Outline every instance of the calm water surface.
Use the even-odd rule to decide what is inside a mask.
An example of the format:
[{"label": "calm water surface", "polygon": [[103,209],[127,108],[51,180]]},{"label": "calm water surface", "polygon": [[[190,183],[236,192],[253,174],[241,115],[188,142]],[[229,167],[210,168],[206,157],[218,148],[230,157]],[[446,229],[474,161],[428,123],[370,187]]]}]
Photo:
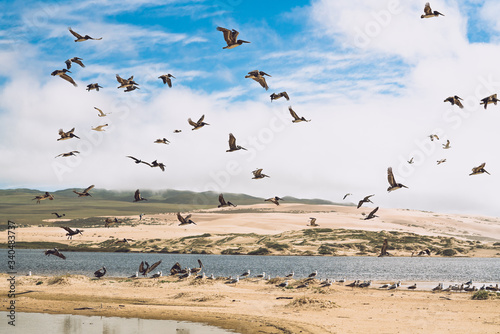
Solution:
[{"label": "calm water surface", "polygon": [[[430,257],[325,257],[290,256],[207,255],[175,254],[65,252],[67,259],[63,260],[54,256],[45,256],[42,250],[31,250],[17,249],[16,254],[16,264],[18,275],[24,275],[30,270],[35,275],[44,275],[79,274],[93,277],[93,272],[103,266],[107,267],[107,276],[120,277],[128,277],[136,272],[141,261],[146,261],[151,264],[162,259],[161,265],[157,269],[167,275],[171,267],[178,261],[182,267],[198,267],[197,258],[202,260],[207,276],[212,273],[216,276],[237,276],[250,269],[251,277],[264,272],[272,277],[285,275],[294,270],[296,278],[303,278],[318,269],[318,278],[340,279],[338,278],[369,280],[446,281],[467,281],[472,279],[476,282],[500,282],[500,258],[452,258]],[[2,250],[6,258],[8,250]],[[2,272],[7,272],[6,263]]]},{"label": "calm water surface", "polygon": [[40,334],[44,333],[59,334],[126,334],[149,333],[182,334],[215,334],[236,333],[216,327],[197,323],[166,320],[156,320],[133,318],[69,315],[64,314],[16,313],[15,328],[7,324],[7,312],[0,312],[0,333],[25,334]]}]

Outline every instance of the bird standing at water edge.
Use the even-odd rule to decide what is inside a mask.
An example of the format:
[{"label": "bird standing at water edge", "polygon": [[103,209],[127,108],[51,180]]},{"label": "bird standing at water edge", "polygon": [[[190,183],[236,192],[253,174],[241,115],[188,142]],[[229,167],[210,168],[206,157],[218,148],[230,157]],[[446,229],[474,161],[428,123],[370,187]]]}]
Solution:
[{"label": "bird standing at water edge", "polygon": [[103,266],[102,268],[94,272],[94,276],[98,278],[99,278],[103,277],[106,273],[106,268]]}]

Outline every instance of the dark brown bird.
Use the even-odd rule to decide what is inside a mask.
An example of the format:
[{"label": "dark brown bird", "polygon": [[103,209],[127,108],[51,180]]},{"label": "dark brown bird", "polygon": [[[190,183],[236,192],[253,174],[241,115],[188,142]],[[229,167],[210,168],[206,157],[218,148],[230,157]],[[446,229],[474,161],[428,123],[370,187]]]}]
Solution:
[{"label": "dark brown bird", "polygon": [[487,105],[493,103],[495,105],[497,105],[497,103],[499,100],[497,98],[497,94],[494,94],[485,98],[481,99],[480,105],[484,105],[484,109],[487,109]]},{"label": "dark brown bird", "polygon": [[461,102],[463,99],[456,95],[455,96],[449,97],[444,100],[444,102],[449,102],[453,105],[456,105],[462,109],[463,108],[464,108],[463,104]]},{"label": "dark brown bird", "polygon": [[86,89],[87,91],[94,90],[99,91],[99,88],[104,88],[97,83],[92,83],[88,85],[87,84],[87,89]]},{"label": "dark brown bird", "polygon": [[165,138],[160,139],[162,138],[158,139],[157,139],[153,142],[156,143],[163,144],[167,144],[167,146],[170,142]]},{"label": "dark brown bird", "polygon": [[254,175],[252,179],[261,179],[266,177],[270,177],[267,175],[262,173],[262,170],[264,169],[257,169],[253,171],[252,170],[253,175]]},{"label": "dark brown bird", "polygon": [[400,183],[398,183],[396,182],[392,171],[392,167],[389,167],[387,171],[388,175],[388,181],[390,185],[390,187],[386,190],[389,192],[402,188],[402,187],[407,188],[409,188],[408,187]]},{"label": "dark brown bird", "polygon": [[220,208],[221,207],[231,206],[235,207],[237,206],[232,203],[228,201],[229,202],[226,202],[223,196],[223,194],[220,194],[218,199],[220,203],[221,204],[217,206]]},{"label": "dark brown bird", "polygon": [[105,219],[105,227],[109,227],[108,228],[113,225],[117,223],[122,223],[122,221],[119,221],[116,217],[113,219],[109,217]]},{"label": "dark brown bird", "polygon": [[65,132],[61,129],[59,129],[59,132],[60,138],[56,139],[59,140],[57,141],[70,139],[72,138],[76,138],[80,139],[80,137],[76,136],[74,133],[75,128],[72,128],[72,129],[66,132]]},{"label": "dark brown bird", "polygon": [[223,32],[224,40],[225,40],[227,44],[228,45],[222,48],[225,49],[231,49],[241,45],[244,43],[250,43],[250,42],[242,40],[238,40],[237,38],[239,34],[239,32],[234,29],[230,30],[225,28],[219,27],[217,27],[217,30]]},{"label": "dark brown bird", "polygon": [[120,84],[121,85],[116,88],[127,88],[135,86],[139,86],[139,84],[134,81],[134,77],[133,75],[127,79],[121,78],[119,74],[116,74],[116,78],[117,80]]},{"label": "dark brown bird", "polygon": [[236,145],[236,140],[233,134],[231,132],[229,135],[229,150],[226,150],[226,152],[231,152],[243,149],[244,150],[246,150],[247,149],[239,145]]},{"label": "dark brown bird", "polygon": [[34,198],[31,200],[37,200],[36,204],[40,204],[40,201],[47,199],[52,200],[54,199],[53,195],[52,195],[48,192],[44,192],[46,193],[42,195],[38,195]]},{"label": "dark brown bird", "polygon": [[384,242],[381,249],[381,253],[380,253],[379,257],[381,257],[389,255],[388,251],[387,253],[388,244],[388,240],[386,239],[384,239]]},{"label": "dark brown bird", "polygon": [[190,214],[185,217],[182,217],[180,213],[178,211],[177,216],[178,221],[179,219],[180,224],[178,226],[190,224],[192,224],[196,225],[196,223],[189,218],[193,215]]},{"label": "dark brown bird", "polygon": [[144,276],[145,276],[152,271],[161,264],[162,260],[159,261],[150,266],[149,265],[147,262],[141,262],[140,266],[139,267],[139,273],[140,273]]},{"label": "dark brown bird", "polygon": [[360,208],[361,207],[363,203],[370,203],[374,204],[373,203],[370,199],[370,198],[375,195],[374,194],[370,195],[369,195],[365,197],[361,200],[358,203],[357,208]]},{"label": "dark brown bird", "polygon": [[196,130],[201,128],[206,125],[211,125],[202,121],[204,120],[204,115],[202,115],[200,119],[196,122],[194,122],[190,119],[192,118],[188,118],[188,123],[194,128],[191,130]]},{"label": "dark brown bird", "polygon": [[82,42],[90,39],[93,40],[102,40],[102,36],[101,38],[93,38],[88,35],[83,36],[77,33],[70,28],[72,27],[68,27],[68,29],[73,36],[77,38],[75,41],[76,42]]},{"label": "dark brown bird", "polygon": [[294,123],[303,122],[303,121],[308,122],[311,120],[307,120],[303,117],[299,117],[296,113],[292,108],[290,105],[289,110],[291,116],[295,119],[291,121]]},{"label": "dark brown bird", "polygon": [[369,213],[367,217],[364,218],[364,220],[368,220],[376,217],[379,217],[374,214],[378,211],[379,207],[377,207]]},{"label": "dark brown bird", "polygon": [[487,173],[489,175],[491,174],[484,169],[485,165],[485,163],[483,163],[477,167],[472,168],[472,173],[468,176],[481,174],[483,173]]},{"label": "dark brown bird", "polygon": [[196,274],[200,272],[204,267],[200,259],[196,260],[198,261],[199,267],[195,268],[190,268],[190,272],[193,274]]},{"label": "dark brown bird", "polygon": [[55,157],[56,158],[61,156],[62,157],[77,156],[75,155],[81,152],[77,151],[70,151],[72,152],[62,153],[60,154]]},{"label": "dark brown bird", "polygon": [[263,201],[269,201],[275,204],[275,205],[279,205],[279,201],[282,200],[283,200],[283,199],[277,196],[274,196],[276,197],[266,199]]},{"label": "dark brown bird", "polygon": [[261,86],[267,90],[269,88],[265,79],[264,76],[266,76],[266,75],[271,77],[270,75],[262,71],[256,70],[252,71],[247,73],[249,74],[244,77],[246,78],[250,78],[258,82]]},{"label": "dark brown bird", "polygon": [[154,168],[154,167],[158,167],[163,171],[165,171],[165,164],[161,163],[162,162],[158,163],[157,160],[154,161],[149,165]]},{"label": "dark brown bird", "polygon": [[51,73],[52,76],[58,76],[74,85],[76,88],[77,86],[77,85],[75,81],[68,75],[65,73],[71,73],[70,71],[66,69],[61,69],[63,70],[56,70]]},{"label": "dark brown bird", "polygon": [[73,235],[78,235],[76,234],[84,235],[81,233],[85,230],[79,230],[78,228],[74,230],[66,226],[59,226],[62,228],[67,231],[66,235],[68,238],[66,239],[72,240]]},{"label": "dark brown bird", "polygon": [[91,196],[91,194],[87,192],[89,191],[95,186],[93,185],[92,185],[88,187],[82,192],[78,192],[74,190],[72,191],[80,197]]},{"label": "dark brown bird", "polygon": [[137,189],[134,195],[134,202],[145,201],[146,201],[148,200],[142,197],[139,189]]},{"label": "dark brown bird", "polygon": [[82,62],[83,59],[78,57],[74,57],[70,59],[67,59],[65,62],[65,63],[67,67],[68,71],[71,67],[73,62],[74,63],[75,63],[81,66],[81,67],[85,67],[85,66]]},{"label": "dark brown bird", "polygon": [[157,78],[162,79],[163,83],[168,85],[171,89],[172,85],[172,81],[171,78],[175,78],[174,76],[169,73],[169,74],[159,76],[159,77]]},{"label": "dark brown bird", "polygon": [[62,215],[61,215],[56,212],[52,212],[51,214],[54,214],[57,218],[61,218],[65,216],[64,212]]},{"label": "dark brown bird", "polygon": [[284,91],[282,92],[277,94],[273,93],[270,95],[271,101],[276,100],[282,97],[286,97],[285,98],[288,102],[289,98],[289,97],[286,91]]},{"label": "dark brown bird", "polygon": [[315,227],[319,226],[316,222],[317,219],[312,217],[308,218],[310,219],[310,221],[308,226],[313,226]]},{"label": "dark brown bird", "polygon": [[102,268],[94,272],[94,276],[98,278],[99,278],[103,277],[106,273],[106,268],[103,266]]},{"label": "dark brown bird", "polygon": [[64,255],[60,252],[59,252],[57,248],[53,248],[55,249],[50,249],[45,251],[45,256],[54,255],[64,260],[66,259],[65,255]]},{"label": "dark brown bird", "polygon": [[429,2],[428,1],[425,5],[424,9],[424,13],[425,14],[421,15],[422,20],[423,18],[427,18],[438,17],[439,15],[443,16],[445,15],[437,11],[432,11],[431,7]]}]

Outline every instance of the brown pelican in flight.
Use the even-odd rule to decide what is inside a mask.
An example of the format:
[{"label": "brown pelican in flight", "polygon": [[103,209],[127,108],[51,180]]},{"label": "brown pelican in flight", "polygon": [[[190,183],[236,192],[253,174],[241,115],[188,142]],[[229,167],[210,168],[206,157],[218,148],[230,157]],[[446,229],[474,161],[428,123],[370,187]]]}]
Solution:
[{"label": "brown pelican in flight", "polygon": [[51,249],[47,250],[44,252],[46,256],[53,255],[54,255],[64,260],[66,259],[65,255],[64,255],[60,252],[59,252],[57,248],[53,248],[55,249]]},{"label": "brown pelican in flight", "polygon": [[154,167],[158,167],[163,171],[165,171],[165,164],[160,162],[161,163],[156,162],[158,161],[156,160],[154,161],[150,164],[149,165],[154,168]]},{"label": "brown pelican in flight", "polygon": [[250,42],[242,40],[238,40],[237,38],[239,34],[239,32],[234,29],[230,30],[225,28],[219,27],[217,27],[217,30],[223,32],[223,35],[225,40],[227,44],[228,45],[222,48],[225,49],[231,49],[241,45],[244,43],[250,43]]},{"label": "brown pelican in flight", "polygon": [[159,77],[157,78],[162,79],[163,83],[166,84],[171,88],[172,86],[172,82],[171,78],[175,78],[174,76],[169,73],[168,74],[159,76]]},{"label": "brown pelican in flight", "polygon": [[102,124],[104,125],[100,125],[96,127],[92,127],[91,129],[95,131],[105,131],[104,127],[108,126],[108,124]]},{"label": "brown pelican in flight", "polygon": [[451,148],[450,143],[450,142],[451,141],[447,140],[446,144],[441,144],[443,145],[443,149],[447,149]]},{"label": "brown pelican in flight", "polygon": [[307,120],[303,117],[299,117],[292,108],[293,107],[289,106],[289,109],[291,116],[295,119],[291,122],[296,123],[301,122],[303,121],[308,122],[311,120]]},{"label": "brown pelican in flight", "polygon": [[276,94],[277,93],[273,93],[270,95],[271,101],[276,100],[282,97],[286,97],[285,98],[288,102],[289,98],[289,97],[286,91],[283,91],[283,92]]},{"label": "brown pelican in flight", "polygon": [[161,138],[163,139],[157,139],[153,142],[156,143],[167,144],[171,143],[165,138]]},{"label": "brown pelican in flight", "polygon": [[66,215],[64,213],[61,215],[56,212],[52,212],[51,214],[54,214],[57,218],[61,218]]},{"label": "brown pelican in flight", "polygon": [[429,135],[430,140],[433,141],[435,140],[433,139],[439,140],[439,136],[435,134],[430,134],[432,135]]},{"label": "brown pelican in flight", "polygon": [[75,128],[72,128],[72,129],[66,132],[65,132],[61,129],[60,128],[58,134],[59,132],[60,138],[56,140],[58,140],[58,141],[62,140],[66,140],[74,137],[80,139],[79,137],[74,134],[74,132]]},{"label": "brown pelican in flight", "polygon": [[71,67],[73,62],[74,63],[75,63],[81,66],[81,67],[85,67],[85,66],[82,62],[83,59],[78,57],[74,57],[70,59],[67,59],[65,62],[65,63],[67,67],[68,71]]},{"label": "brown pelican in flight", "polygon": [[92,83],[88,85],[87,84],[87,89],[86,89],[87,91],[94,90],[99,91],[99,88],[104,88],[97,83]]},{"label": "brown pelican in flight", "polygon": [[445,15],[437,11],[432,11],[432,10],[428,1],[425,5],[424,10],[424,14],[421,15],[421,18],[428,18],[437,17],[440,15],[444,16]]},{"label": "brown pelican in flight", "polygon": [[112,113],[105,113],[100,109],[96,107],[93,108],[95,109],[99,112],[98,116],[100,117],[104,117]]},{"label": "brown pelican in flight", "polygon": [[388,241],[389,240],[385,239],[384,240],[379,257],[381,257],[389,255],[389,253],[387,251],[388,245]]},{"label": "brown pelican in flight", "polygon": [[370,199],[370,198],[375,195],[374,194],[370,195],[369,195],[365,197],[361,200],[358,203],[357,208],[360,208],[361,207],[363,203],[370,203],[374,204],[373,203]]},{"label": "brown pelican in flight", "polygon": [[137,189],[134,195],[134,202],[145,201],[146,201],[148,200],[142,197],[139,189]]},{"label": "brown pelican in flight", "polygon": [[487,105],[492,103],[496,105],[499,100],[497,98],[497,94],[494,94],[485,98],[481,99],[480,105],[484,105],[484,109],[487,109]]},{"label": "brown pelican in flight", "polygon": [[447,159],[440,159],[442,160],[437,160],[437,165],[439,165],[447,161],[445,160]]},{"label": "brown pelican in flight", "polygon": [[278,206],[279,205],[279,201],[282,200],[283,200],[283,199],[277,196],[263,200],[265,201],[269,201],[273,203]]},{"label": "brown pelican in flight", "polygon": [[147,276],[148,273],[152,271],[161,264],[162,260],[159,261],[150,266],[148,263],[149,262],[141,262],[141,264],[139,266],[139,274],[140,272],[143,276]]},{"label": "brown pelican in flight", "polygon": [[270,177],[267,175],[262,173],[262,170],[264,169],[257,169],[253,171],[252,170],[253,175],[254,175],[252,179],[261,179],[266,177]]},{"label": "brown pelican in flight", "polygon": [[450,102],[452,106],[453,105],[456,105],[462,109],[463,108],[464,108],[463,104],[461,102],[463,99],[456,95],[455,96],[451,96],[445,99],[444,102]]},{"label": "brown pelican in flight", "polygon": [[270,75],[262,71],[257,70],[253,70],[255,71],[251,71],[247,73],[249,74],[244,77],[246,78],[250,78],[258,82],[261,86],[267,90],[269,88],[267,84],[264,76],[266,76],[266,75],[271,77]]},{"label": "brown pelican in flight", "polygon": [[365,217],[364,220],[368,220],[376,217],[379,217],[374,214],[378,211],[379,207],[377,207],[369,213],[368,216]]},{"label": "brown pelican in flight", "polygon": [[101,38],[93,38],[88,35],[82,36],[71,29],[71,27],[68,27],[69,30],[71,34],[77,38],[75,41],[76,42],[82,42],[90,39],[95,40],[102,40],[102,36]]},{"label": "brown pelican in flight", "polygon": [[223,194],[220,194],[218,199],[220,204],[219,206],[218,204],[219,209],[221,207],[231,206],[236,207],[236,205],[235,205],[229,201],[226,202],[223,196]]},{"label": "brown pelican in flight", "polygon": [[315,226],[315,227],[319,226],[316,222],[316,218],[311,217],[310,218],[309,217],[310,221],[308,226]]},{"label": "brown pelican in flight", "polygon": [[79,230],[78,228],[74,230],[73,231],[70,227],[64,226],[59,226],[62,228],[67,231],[66,235],[68,238],[66,239],[72,240],[73,235],[78,235],[76,234],[84,235],[81,233],[85,230]]},{"label": "brown pelican in flight", "polygon": [[36,204],[40,204],[40,201],[47,199],[52,200],[54,199],[53,195],[52,195],[48,192],[44,192],[46,193],[42,195],[38,195],[34,198],[31,200],[37,200]]},{"label": "brown pelican in flight", "polygon": [[468,176],[475,175],[485,173],[489,174],[490,175],[484,168],[485,167],[485,163],[483,163],[477,167],[472,168],[472,173]]},{"label": "brown pelican in flight", "polygon": [[56,156],[55,158],[62,156],[61,157],[77,156],[75,155],[81,152],[77,151],[69,151],[71,152],[62,153]]},{"label": "brown pelican in flight", "polygon": [[413,164],[414,162],[414,157],[412,157],[408,162],[407,160],[408,164]]},{"label": "brown pelican in flight", "polygon": [[190,119],[192,118],[188,118],[188,123],[194,128],[191,130],[196,130],[206,125],[211,125],[202,121],[204,120],[204,115],[203,114],[200,119],[196,122],[194,122]]},{"label": "brown pelican in flight", "polygon": [[179,212],[177,214],[177,219],[179,220],[180,224],[178,226],[190,224],[192,224],[196,225],[196,223],[189,218],[193,215],[190,214],[184,217],[183,218]]},{"label": "brown pelican in flight", "polygon": [[129,77],[128,79],[124,79],[119,76],[121,75],[116,74],[116,78],[117,80],[120,84],[121,85],[116,88],[128,88],[136,86],[140,85],[133,80],[134,76]]},{"label": "brown pelican in flight", "polygon": [[94,272],[94,276],[98,278],[99,278],[103,277],[106,273],[106,268],[103,266],[102,268]]},{"label": "brown pelican in flight", "polygon": [[392,171],[392,167],[389,167],[387,171],[388,177],[388,181],[390,185],[390,187],[386,190],[389,192],[402,188],[408,188],[408,187],[400,183],[398,183],[396,182]]},{"label": "brown pelican in flight", "polygon": [[95,186],[93,185],[92,185],[88,187],[82,192],[78,192],[74,190],[72,191],[80,197],[91,196],[91,194],[87,191],[89,191]]},{"label": "brown pelican in flight", "polygon": [[52,76],[58,76],[74,85],[76,88],[77,86],[77,85],[75,81],[68,75],[65,73],[70,73],[72,72],[66,69],[61,69],[63,70],[56,70],[51,73]]},{"label": "brown pelican in flight", "polygon": [[243,149],[244,150],[246,150],[247,149],[239,145],[236,145],[236,140],[233,134],[231,132],[229,135],[229,150],[226,150],[226,152],[231,152]]},{"label": "brown pelican in flight", "polygon": [[345,200],[348,196],[352,195],[352,193],[348,193],[344,195],[343,200]]}]

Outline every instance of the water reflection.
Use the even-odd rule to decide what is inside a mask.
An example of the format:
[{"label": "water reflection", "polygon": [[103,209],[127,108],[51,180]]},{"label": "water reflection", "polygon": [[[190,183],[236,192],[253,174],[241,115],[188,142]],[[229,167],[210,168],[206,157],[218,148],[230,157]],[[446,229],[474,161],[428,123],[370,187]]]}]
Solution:
[{"label": "water reflection", "polygon": [[[126,334],[149,333],[182,334],[213,334],[236,333],[219,328],[198,323],[173,321],[171,320],[156,320],[133,318],[105,317],[58,314],[30,313],[21,313],[17,312],[16,327],[8,325],[6,321],[0,321],[0,333],[26,334],[39,333],[64,334]],[[0,312],[0,319],[6,319],[7,312]]]}]

